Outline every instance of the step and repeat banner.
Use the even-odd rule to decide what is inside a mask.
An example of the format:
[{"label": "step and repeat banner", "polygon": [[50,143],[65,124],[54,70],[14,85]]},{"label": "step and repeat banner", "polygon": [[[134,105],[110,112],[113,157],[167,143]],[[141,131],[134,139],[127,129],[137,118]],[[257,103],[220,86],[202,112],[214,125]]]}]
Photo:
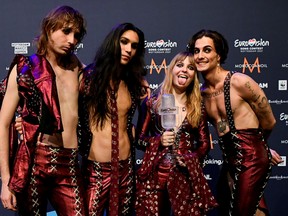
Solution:
[{"label": "step and repeat banner", "polygon": [[[265,197],[272,216],[288,215],[288,173],[286,161],[288,145],[288,92],[287,88],[288,72],[288,30],[287,26],[288,14],[288,3],[284,0],[275,1],[261,0],[248,1],[204,0],[200,1],[182,0],[174,1],[154,0],[105,0],[72,0],[68,1],[52,0],[47,1],[31,0],[22,1],[18,0],[0,0],[0,79],[4,78],[9,70],[9,66],[15,54],[22,54],[29,55],[36,52],[32,42],[34,37],[38,35],[42,19],[51,9],[61,5],[69,5],[79,10],[85,17],[87,21],[87,35],[77,49],[77,54],[84,64],[92,63],[96,49],[114,25],[124,22],[131,22],[145,32],[145,38],[147,79],[150,84],[150,88],[155,89],[163,79],[168,65],[173,56],[179,52],[185,50],[188,42],[192,35],[203,28],[215,30],[223,34],[229,42],[230,51],[224,69],[235,70],[246,74],[252,77],[266,93],[277,121],[276,126],[269,140],[269,145],[281,155],[284,161],[282,164],[273,167],[273,171],[265,191]],[[211,133],[210,138],[213,147],[205,163],[204,171],[212,191],[216,193],[215,188],[222,162],[222,157],[214,130],[210,125]],[[0,203],[0,216],[13,216],[18,214],[5,210]],[[136,165],[140,166],[143,153],[138,151]],[[49,216],[57,215],[49,206],[47,210]],[[217,216],[215,211],[209,214]],[[135,121],[138,117],[136,112]]]}]

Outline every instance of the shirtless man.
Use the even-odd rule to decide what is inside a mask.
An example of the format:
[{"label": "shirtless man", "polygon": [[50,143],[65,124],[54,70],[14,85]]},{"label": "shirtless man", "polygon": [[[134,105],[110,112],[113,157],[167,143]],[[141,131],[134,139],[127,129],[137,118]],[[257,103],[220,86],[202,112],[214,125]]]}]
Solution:
[{"label": "shirtless man", "polygon": [[134,167],[135,147],[133,146],[132,123],[132,118],[141,96],[141,85],[146,82],[143,80],[144,70],[144,33],[131,23],[124,23],[114,27],[107,36],[98,50],[93,63],[84,70],[82,79],[80,85],[80,113],[79,136],[80,150],[84,156],[83,163],[83,172],[86,186],[89,215],[103,215],[105,211],[110,216],[131,215],[131,209],[134,187]]},{"label": "shirtless man", "polygon": [[[43,19],[41,33],[37,38],[37,53],[28,57],[17,55],[12,62],[7,78],[3,83],[2,90],[6,90],[3,100],[0,115],[0,157],[2,184],[1,199],[4,208],[16,211],[21,215],[46,215],[47,202],[49,200],[58,215],[77,216],[86,214],[83,191],[77,153],[78,149],[77,131],[78,115],[78,75],[83,66],[73,52],[77,44],[80,43],[86,33],[85,21],[78,11],[68,6],[62,6],[53,10]],[[16,108],[22,117],[22,125],[23,139],[18,146],[9,146],[10,139],[9,134],[10,125],[13,121]],[[17,148],[16,154],[12,155],[14,148]],[[10,160],[14,161],[13,166],[9,165]]]},{"label": "shirtless man", "polygon": [[[219,143],[223,153],[224,161],[224,166],[227,170],[232,180],[232,196],[226,203],[222,203],[225,198],[230,197],[230,189],[225,193],[222,189],[221,193],[223,197],[217,199],[220,204],[220,216],[230,215],[237,216],[254,216],[258,207],[264,212],[269,213],[262,198],[260,206],[259,203],[263,195],[263,192],[271,172],[271,155],[267,144],[267,140],[276,122],[272,110],[264,93],[256,82],[247,75],[240,73],[235,73],[225,70],[221,65],[225,62],[228,52],[228,44],[226,40],[222,35],[215,31],[207,30],[201,30],[193,36],[189,43],[189,49],[193,53],[197,69],[203,76],[204,82],[201,88],[205,107],[211,122],[217,130],[219,137]],[[276,164],[281,162],[281,158],[274,150],[272,163]],[[226,183],[228,175],[224,175]],[[221,178],[220,182],[221,184],[225,181]]]}]

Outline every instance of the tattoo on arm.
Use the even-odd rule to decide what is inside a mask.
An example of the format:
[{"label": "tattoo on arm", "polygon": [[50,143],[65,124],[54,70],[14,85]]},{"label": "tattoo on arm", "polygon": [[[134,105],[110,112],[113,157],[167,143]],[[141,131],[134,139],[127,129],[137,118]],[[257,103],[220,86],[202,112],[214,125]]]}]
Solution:
[{"label": "tattoo on arm", "polygon": [[268,107],[269,106],[270,106],[266,97],[264,95],[258,104],[258,106],[260,109],[264,109]]},{"label": "tattoo on arm", "polygon": [[271,113],[271,109],[269,109],[270,105],[268,101],[266,96],[261,97],[260,95],[255,93],[254,89],[252,89],[251,85],[248,80],[248,82],[244,84],[252,94],[252,101],[255,102],[250,104],[251,107],[255,112],[258,108],[258,116],[264,118],[267,114]]},{"label": "tattoo on arm", "polygon": [[252,94],[253,102],[257,102],[258,98],[259,100],[260,95],[257,95],[254,90],[253,88],[252,90],[251,83],[250,85],[249,80],[246,84],[245,82],[245,87],[249,88],[248,89]]}]

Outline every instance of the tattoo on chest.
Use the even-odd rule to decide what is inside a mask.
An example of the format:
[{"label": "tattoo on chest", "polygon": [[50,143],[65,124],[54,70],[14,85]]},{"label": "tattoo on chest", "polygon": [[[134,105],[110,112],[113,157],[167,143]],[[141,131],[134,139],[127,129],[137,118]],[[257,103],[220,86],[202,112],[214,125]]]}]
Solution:
[{"label": "tattoo on chest", "polygon": [[220,133],[224,133],[226,129],[227,124],[226,120],[222,119],[220,119],[222,120],[217,123],[217,128]]},{"label": "tattoo on chest", "polygon": [[222,87],[221,89],[214,91],[216,92],[208,93],[204,93],[203,97],[204,96],[206,98],[210,98],[215,97],[223,93],[224,91],[224,90]]}]

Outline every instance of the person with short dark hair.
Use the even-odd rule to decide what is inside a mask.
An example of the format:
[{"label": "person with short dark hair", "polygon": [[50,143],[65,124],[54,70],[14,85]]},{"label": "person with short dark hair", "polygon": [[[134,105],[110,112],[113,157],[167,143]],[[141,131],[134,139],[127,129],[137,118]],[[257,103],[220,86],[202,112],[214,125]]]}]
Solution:
[{"label": "person with short dark hair", "polygon": [[[247,75],[231,71],[225,70],[222,66],[226,59],[228,54],[228,45],[227,41],[222,34],[212,30],[201,30],[192,36],[188,46],[191,53],[193,53],[197,70],[202,74],[204,81],[201,90],[205,109],[208,115],[208,119],[216,129],[219,136],[219,144],[222,150],[224,159],[223,174],[219,182],[221,186],[225,185],[227,190],[219,189],[218,201],[220,205],[220,215],[223,216],[229,215],[234,216],[254,216],[258,207],[268,215],[268,210],[262,198],[264,190],[271,172],[271,154],[267,144],[267,140],[276,122],[270,105],[265,94],[254,80]],[[272,149],[273,157],[272,163],[276,164],[281,162],[281,157]],[[228,178],[232,183],[232,187],[228,188]]]}]

